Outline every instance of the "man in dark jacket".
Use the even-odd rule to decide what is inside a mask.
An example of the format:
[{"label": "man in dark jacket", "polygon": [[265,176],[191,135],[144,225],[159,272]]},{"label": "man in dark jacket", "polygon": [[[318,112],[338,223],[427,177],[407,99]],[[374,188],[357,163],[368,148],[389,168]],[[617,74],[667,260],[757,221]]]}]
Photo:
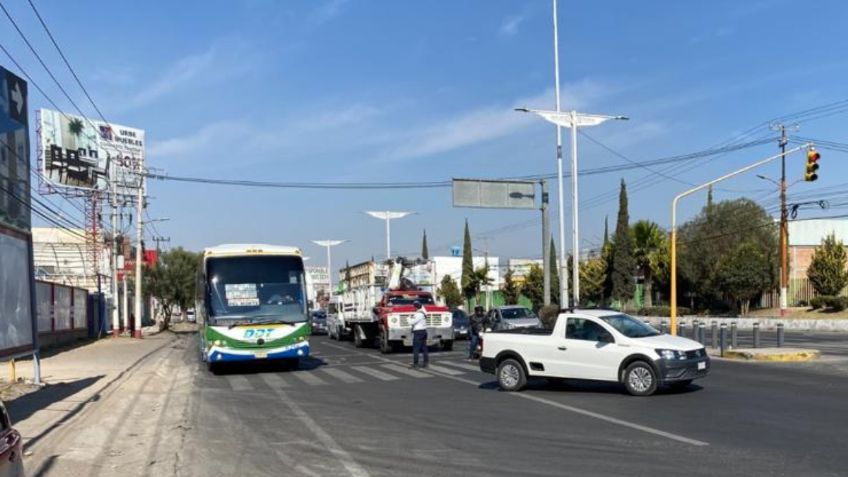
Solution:
[{"label": "man in dark jacket", "polygon": [[470,324],[468,359],[471,360],[475,359],[479,342],[479,333],[485,330],[488,325],[488,321],[483,308],[484,307],[477,305],[474,312],[469,318]]}]

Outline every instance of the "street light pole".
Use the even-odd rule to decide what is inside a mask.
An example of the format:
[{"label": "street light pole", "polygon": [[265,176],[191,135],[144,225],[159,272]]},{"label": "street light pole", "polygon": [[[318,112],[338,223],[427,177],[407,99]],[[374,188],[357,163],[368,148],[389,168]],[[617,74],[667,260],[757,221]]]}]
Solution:
[{"label": "street light pole", "polygon": [[399,211],[366,211],[365,213],[375,218],[385,220],[386,224],[386,258],[387,260],[391,258],[391,236],[390,221],[394,219],[399,219],[416,213],[415,212]]},{"label": "street light pole", "polygon": [[[558,221],[560,245],[560,256],[558,266],[560,281],[559,299],[560,307],[567,307],[568,301],[568,282],[566,261],[565,244],[565,228],[563,170],[561,125],[556,123],[556,144],[558,192]],[[559,65],[557,0],[553,0],[553,25],[555,89],[555,105],[557,114],[561,111],[560,90]]]},{"label": "street light pole", "polygon": [[670,332],[673,336],[677,334],[677,258],[676,248],[677,228],[676,224],[677,220],[677,207],[680,199],[715,184],[763,165],[776,159],[812,146],[810,143],[806,144],[764,159],[705,183],[683,192],[674,197],[672,204],[670,261],[671,273],[671,281]]},{"label": "street light pole", "polygon": [[331,248],[349,241],[347,240],[312,240],[313,243],[320,246],[326,247],[327,255],[328,283],[330,297],[332,297],[333,291],[332,269],[331,260]]},{"label": "street light pole", "polygon": [[[581,113],[573,110],[568,112],[541,110],[522,108],[516,108],[516,111],[533,113],[558,126],[571,128],[571,156],[572,204],[573,236],[572,252],[573,256],[573,300],[575,305],[579,303],[579,213],[577,151],[577,128],[596,126],[608,120],[629,120],[627,116],[615,116]],[[560,277],[564,277],[561,281],[567,281],[567,269],[563,244],[561,248],[561,270]],[[564,221],[562,205],[560,211],[561,242],[564,242]],[[560,199],[562,202],[562,171],[561,166],[558,171],[560,187]],[[558,154],[561,160],[561,147],[558,147]]]}]

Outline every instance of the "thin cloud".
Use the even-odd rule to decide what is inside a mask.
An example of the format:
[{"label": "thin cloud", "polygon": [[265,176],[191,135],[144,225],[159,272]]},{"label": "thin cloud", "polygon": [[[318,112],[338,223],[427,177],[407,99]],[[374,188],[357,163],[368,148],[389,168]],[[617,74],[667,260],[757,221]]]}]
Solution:
[{"label": "thin cloud", "polygon": [[526,18],[522,15],[512,15],[505,18],[502,23],[499,31],[501,35],[510,37],[515,35],[518,33],[520,25]]},{"label": "thin cloud", "polygon": [[128,107],[139,107],[147,105],[179,89],[197,78],[210,69],[215,63],[216,54],[213,47],[205,52],[184,57],[176,61],[162,72],[157,79],[129,99],[126,103]]}]

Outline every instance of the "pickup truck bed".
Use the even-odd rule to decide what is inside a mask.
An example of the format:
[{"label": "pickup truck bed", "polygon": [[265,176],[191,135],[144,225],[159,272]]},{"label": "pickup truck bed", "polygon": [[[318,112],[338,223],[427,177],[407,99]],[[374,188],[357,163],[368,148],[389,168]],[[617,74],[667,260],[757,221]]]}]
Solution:
[{"label": "pickup truck bed", "polygon": [[485,332],[484,334],[515,334],[528,335],[549,336],[553,334],[554,329],[540,328],[519,328],[515,329],[508,329]]}]

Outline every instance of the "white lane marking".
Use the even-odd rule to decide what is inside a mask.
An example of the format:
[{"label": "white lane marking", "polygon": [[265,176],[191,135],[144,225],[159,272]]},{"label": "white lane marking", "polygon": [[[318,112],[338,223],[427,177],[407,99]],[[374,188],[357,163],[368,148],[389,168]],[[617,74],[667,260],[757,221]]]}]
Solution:
[{"label": "white lane marking", "polygon": [[452,367],[456,367],[467,370],[481,372],[480,367],[476,365],[466,363],[462,363],[450,361],[446,361],[440,360],[438,364],[448,365]]},{"label": "white lane marking", "polygon": [[453,369],[448,368],[441,366],[430,364],[427,369],[431,371],[437,372],[441,374],[446,374],[452,376],[456,376],[461,375],[466,373]]},{"label": "white lane marking", "polygon": [[[555,407],[564,410],[591,417],[607,422],[662,437],[672,440],[696,446],[708,446],[709,443],[693,439],[635,423],[623,420],[579,408],[559,403],[524,393],[506,393],[510,396],[526,399]],[[439,376],[479,387],[481,382],[460,377],[441,374],[426,374],[429,376]],[[399,368],[405,375],[407,372],[414,371],[396,365],[384,365],[383,368]],[[387,362],[392,362],[392,360],[378,356],[373,358]]]},{"label": "white lane marking", "polygon": [[363,382],[363,380],[346,372],[339,369],[329,368],[320,368],[320,372],[321,371],[335,378],[340,380],[345,383],[350,384],[355,383],[359,383]]},{"label": "white lane marking", "polygon": [[[434,375],[412,369],[406,368],[400,365],[396,364],[385,364],[380,367],[391,370],[398,373],[417,378],[428,378]],[[392,361],[387,359],[386,361],[390,362]]]},{"label": "white lane marking", "polygon": [[362,373],[367,374],[378,379],[385,381],[391,381],[399,379],[398,377],[383,372],[369,367],[363,366],[352,366],[352,368]]},{"label": "white lane marking", "polygon": [[325,385],[328,383],[314,375],[309,371],[299,371],[291,373],[291,375],[297,378],[306,384],[313,386]]},{"label": "white lane marking", "polygon": [[[369,477],[370,475],[364,468],[357,463],[349,453],[345,450],[314,420],[292,399],[288,395],[285,391],[277,388],[276,392],[282,403],[289,408],[293,415],[299,419],[316,437],[321,443],[342,465],[347,470],[348,474],[354,477]],[[301,373],[292,373],[296,375]]]},{"label": "white lane marking", "polygon": [[291,387],[290,383],[286,381],[283,377],[278,374],[272,373],[264,373],[259,376],[270,388],[274,389]]},{"label": "white lane marking", "polygon": [[285,465],[299,472],[300,474],[312,477],[320,477],[320,474],[298,463],[292,458],[286,454],[282,451],[278,450],[276,454]]},{"label": "white lane marking", "polygon": [[253,385],[249,381],[245,376],[239,375],[229,375],[225,377],[229,383],[231,388],[235,391],[249,391],[254,389]]}]

